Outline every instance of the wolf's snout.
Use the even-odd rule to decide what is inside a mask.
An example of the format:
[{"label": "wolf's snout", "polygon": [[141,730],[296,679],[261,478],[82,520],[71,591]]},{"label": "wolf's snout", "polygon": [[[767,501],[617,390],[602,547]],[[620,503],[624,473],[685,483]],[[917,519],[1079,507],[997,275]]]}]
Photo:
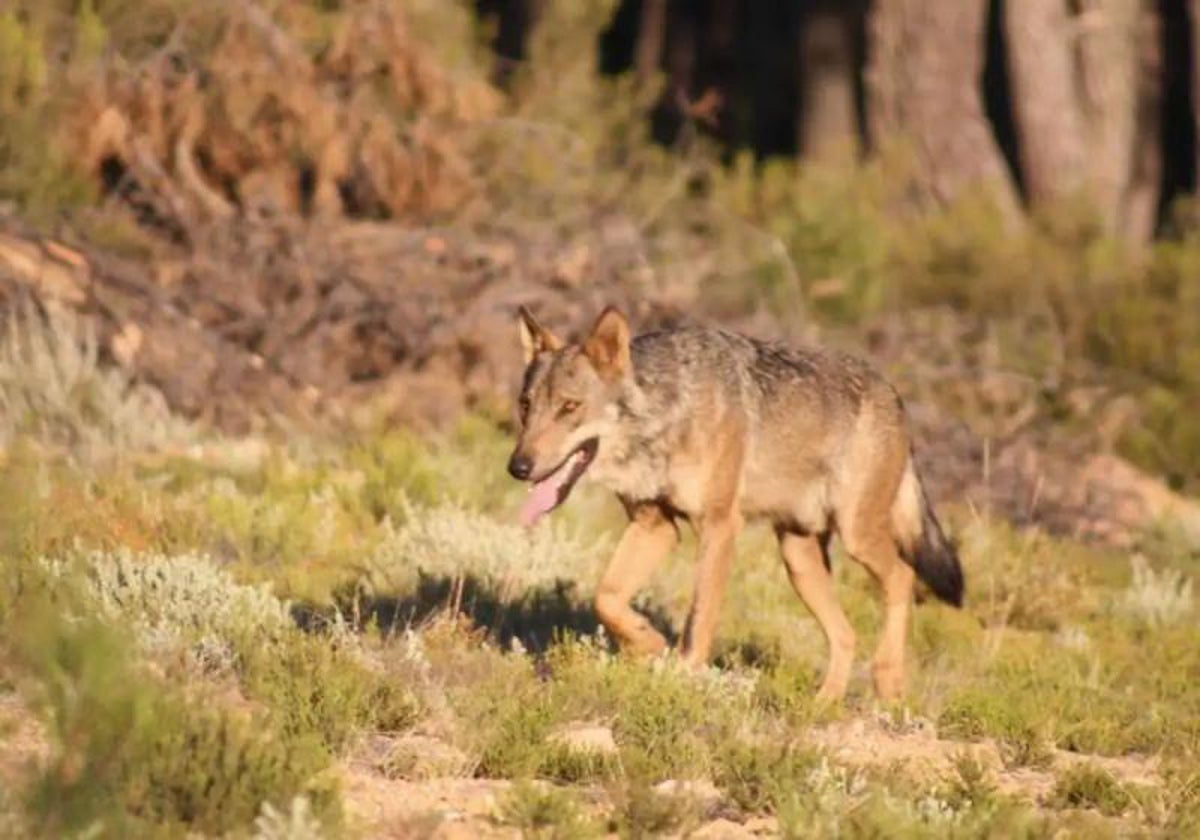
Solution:
[{"label": "wolf's snout", "polygon": [[508,472],[515,478],[519,480],[527,480],[531,475],[533,468],[533,463],[531,458],[519,452],[514,452],[508,463]]}]

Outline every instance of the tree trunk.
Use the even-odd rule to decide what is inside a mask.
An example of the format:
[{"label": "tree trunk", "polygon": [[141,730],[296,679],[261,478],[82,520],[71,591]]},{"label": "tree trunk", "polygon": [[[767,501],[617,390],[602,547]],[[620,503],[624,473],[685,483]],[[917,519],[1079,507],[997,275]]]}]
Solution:
[{"label": "tree trunk", "polygon": [[1043,206],[1075,194],[1085,187],[1088,151],[1085,147],[1083,123],[1075,87],[1075,66],[1072,47],[1071,23],[1064,0],[1005,0],[1004,9],[1014,116],[1018,140],[1020,165],[1028,198],[1036,206]]},{"label": "tree trunk", "polygon": [[636,76],[640,85],[646,85],[660,69],[667,24],[667,0],[643,0],[638,31],[636,36],[634,65]]},{"label": "tree trunk", "polygon": [[1122,228],[1137,239],[1152,229],[1160,162],[1157,147],[1161,100],[1161,70],[1154,0],[1075,0],[1080,12],[1072,16],[1068,0],[1005,0],[1005,20],[1021,166],[1031,203],[1045,207],[1066,198],[1082,197],[1089,201],[1107,230]]},{"label": "tree trunk", "polygon": [[1110,230],[1117,227],[1123,216],[1123,202],[1133,165],[1133,149],[1138,81],[1137,30],[1141,8],[1154,0],[1080,0],[1081,12],[1076,19],[1079,30],[1079,64],[1080,94],[1089,150],[1090,187],[1102,218]]},{"label": "tree trunk", "polygon": [[799,27],[798,84],[798,105],[796,135],[798,151],[805,157],[826,160],[853,158],[857,151],[858,130],[855,103],[855,61],[852,34],[852,18],[844,6],[820,4],[802,16]]},{"label": "tree trunk", "polygon": [[1163,84],[1164,74],[1161,29],[1163,22],[1157,11],[1147,5],[1143,8],[1137,34],[1138,80],[1136,97],[1135,132],[1132,143],[1132,161],[1128,186],[1124,200],[1122,228],[1132,242],[1147,242],[1154,236],[1162,187],[1163,157],[1161,138],[1164,89]]},{"label": "tree trunk", "polygon": [[1192,79],[1191,91],[1192,95],[1192,115],[1195,128],[1195,180],[1197,192],[1200,193],[1200,0],[1191,0],[1190,7],[1192,37],[1191,41]]},{"label": "tree trunk", "polygon": [[1014,223],[1021,217],[1014,188],[986,118],[980,93],[987,0],[876,0],[868,22],[869,54],[868,80],[870,130],[876,148],[898,141],[912,145],[915,185],[925,198],[941,203],[951,202],[974,189],[989,191],[999,210]]},{"label": "tree trunk", "polygon": [[494,45],[496,52],[496,64],[493,78],[500,87],[507,88],[519,63],[526,59],[529,35],[540,17],[544,0],[509,0],[500,5],[498,24]]}]

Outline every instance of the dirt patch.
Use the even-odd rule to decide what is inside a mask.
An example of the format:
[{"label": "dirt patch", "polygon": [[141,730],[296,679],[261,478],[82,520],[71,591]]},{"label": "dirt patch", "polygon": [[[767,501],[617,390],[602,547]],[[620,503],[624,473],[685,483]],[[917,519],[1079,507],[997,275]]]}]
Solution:
[{"label": "dirt patch", "polygon": [[[1059,774],[1081,763],[1098,767],[1123,784],[1157,788],[1163,784],[1155,759],[1137,756],[1107,757],[1052,750],[1046,767],[1007,767],[1001,747],[994,741],[965,742],[939,738],[932,723],[920,720],[897,723],[883,716],[850,718],[814,728],[807,737],[812,744],[828,752],[831,760],[840,766],[902,773],[931,786],[954,778],[959,761],[966,755],[983,767],[997,792],[1040,805],[1048,804]],[[441,778],[420,780],[389,779],[361,764],[345,768],[347,809],[353,821],[378,837],[492,838],[520,836],[518,832],[501,824],[503,801],[514,785],[508,780]],[[688,837],[737,838],[776,836],[780,827],[773,818],[755,817],[739,822],[719,813],[720,791],[705,783],[706,812],[718,815],[689,832]],[[598,815],[612,807],[603,788],[574,788]],[[657,790],[677,794],[689,786],[666,781]]]},{"label": "dirt patch", "polygon": [[1158,787],[1162,782],[1155,759],[1137,756],[1110,757],[1080,754],[1054,749],[1045,768],[1008,767],[998,744],[989,738],[973,743],[939,738],[932,722],[919,720],[899,725],[878,716],[836,722],[815,729],[808,735],[814,744],[827,750],[836,761],[849,766],[876,769],[899,767],[930,782],[953,777],[957,761],[967,755],[987,769],[999,792],[1041,803],[1054,789],[1057,774],[1078,764],[1091,764],[1107,772],[1120,782],[1141,786]]},{"label": "dirt patch", "polygon": [[[469,838],[517,838],[522,836],[519,830],[499,824],[503,799],[511,792],[514,783],[506,780],[449,778],[418,781],[390,780],[362,769],[348,769],[344,776],[344,792],[347,811],[353,823],[374,838],[435,838],[439,840],[465,840]],[[725,840],[778,836],[778,822],[772,817],[753,817],[741,823],[722,817],[705,822],[687,833],[686,837]],[[610,806],[600,788],[587,788],[580,791],[598,815]],[[679,784],[664,783],[663,793],[686,795]]]},{"label": "dirt patch", "polygon": [[31,771],[49,761],[51,747],[45,728],[18,694],[12,693],[0,694],[0,737],[5,747],[0,752],[0,785],[8,789],[18,788],[29,776]]},{"label": "dirt patch", "polygon": [[512,789],[512,782],[501,780],[464,779],[458,778],[425,780],[418,782],[387,778],[364,770],[351,768],[345,772],[343,790],[347,813],[353,824],[365,830],[367,836],[408,840],[414,837],[437,838],[441,840],[456,840],[468,838],[518,838],[521,834],[514,829],[498,826],[496,819],[502,798]]}]

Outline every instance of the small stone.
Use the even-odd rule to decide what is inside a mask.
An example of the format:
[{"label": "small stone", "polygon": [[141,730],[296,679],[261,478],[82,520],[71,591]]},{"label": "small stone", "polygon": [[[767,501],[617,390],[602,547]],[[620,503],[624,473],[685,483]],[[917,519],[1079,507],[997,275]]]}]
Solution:
[{"label": "small stone", "polygon": [[550,734],[550,741],[560,745],[573,752],[601,755],[616,755],[618,748],[612,730],[606,726],[590,724],[570,724]]},{"label": "small stone", "polygon": [[378,736],[372,750],[376,756],[373,762],[386,777],[416,780],[423,780],[461,776],[467,772],[470,762],[467,756],[455,747],[436,738],[416,734],[393,738]]},{"label": "small stone", "polygon": [[661,782],[654,786],[654,791],[661,795],[667,796],[688,798],[705,808],[715,805],[721,801],[723,797],[719,789],[711,782],[707,780],[676,780],[672,779]]},{"label": "small stone", "polygon": [[747,826],[722,818],[703,825],[688,836],[702,840],[739,840],[755,835]]}]

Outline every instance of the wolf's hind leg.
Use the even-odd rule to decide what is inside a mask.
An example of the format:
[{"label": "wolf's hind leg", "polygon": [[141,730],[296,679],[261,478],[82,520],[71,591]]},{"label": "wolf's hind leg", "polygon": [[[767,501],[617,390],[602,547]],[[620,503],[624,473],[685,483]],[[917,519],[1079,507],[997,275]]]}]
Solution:
[{"label": "wolf's hind leg", "polygon": [[622,648],[634,653],[655,655],[667,648],[667,642],[645,617],[631,607],[630,602],[647,581],[654,568],[669,554],[679,540],[676,526],[663,509],[656,503],[628,507],[630,521],[604,574],[596,591],[594,604],[601,622]]},{"label": "wolf's hind leg", "polygon": [[904,691],[906,643],[914,586],[914,571],[900,556],[893,527],[893,509],[909,458],[908,448],[903,435],[893,423],[895,419],[876,416],[859,421],[864,431],[850,451],[846,465],[847,481],[837,502],[835,518],[841,539],[849,555],[868,569],[880,585],[883,604],[883,624],[879,642],[873,658],[873,677],[878,698],[885,701],[897,700]]},{"label": "wolf's hind leg", "polygon": [[902,560],[885,519],[871,525],[861,522],[841,534],[849,554],[870,570],[881,586],[884,614],[881,635],[873,660],[873,674],[877,694],[882,701],[897,700],[903,694],[905,678],[906,641],[913,597],[915,575],[912,567]]},{"label": "wolf's hind leg", "polygon": [[818,622],[828,642],[829,660],[825,675],[817,696],[821,702],[839,701],[845,694],[851,671],[856,640],[854,632],[837,599],[827,557],[828,534],[816,536],[780,530],[778,534],[781,553],[792,584],[796,592]]}]

